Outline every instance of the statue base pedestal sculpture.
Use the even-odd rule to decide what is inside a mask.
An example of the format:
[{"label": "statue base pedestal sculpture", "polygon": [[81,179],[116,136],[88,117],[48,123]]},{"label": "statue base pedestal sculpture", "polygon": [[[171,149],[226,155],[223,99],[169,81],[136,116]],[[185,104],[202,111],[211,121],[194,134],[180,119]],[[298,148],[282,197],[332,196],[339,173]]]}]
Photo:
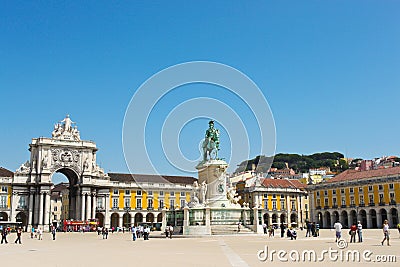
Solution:
[{"label": "statue base pedestal sculpture", "polygon": [[224,234],[233,234],[237,231],[239,222],[242,226],[247,226],[256,222],[256,227],[259,221],[251,214],[257,214],[258,218],[258,211],[254,212],[246,205],[242,208],[239,203],[240,198],[236,193],[235,188],[231,187],[226,171],[228,167],[228,163],[221,159],[218,159],[219,141],[219,130],[214,128],[214,121],[209,121],[209,128],[206,132],[203,144],[203,161],[199,163],[196,167],[198,171],[198,181],[194,182],[191,194],[191,199],[187,206],[181,210],[170,210],[165,212],[166,222],[163,221],[163,230],[166,226],[165,223],[169,225],[182,226],[182,231],[184,235],[201,235]]}]

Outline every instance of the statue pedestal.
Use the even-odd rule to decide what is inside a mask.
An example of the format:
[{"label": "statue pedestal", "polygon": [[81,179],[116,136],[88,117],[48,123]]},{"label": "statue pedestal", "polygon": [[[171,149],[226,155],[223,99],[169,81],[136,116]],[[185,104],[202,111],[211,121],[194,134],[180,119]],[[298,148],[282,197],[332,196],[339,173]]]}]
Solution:
[{"label": "statue pedestal", "polygon": [[201,198],[205,197],[205,200],[201,199],[204,204],[209,207],[217,207],[222,208],[230,206],[230,202],[227,198],[226,177],[226,171],[228,164],[223,160],[210,160],[200,163],[196,168],[198,171],[198,180],[200,185],[207,184],[207,188],[205,196],[202,196],[202,192],[200,192]]}]

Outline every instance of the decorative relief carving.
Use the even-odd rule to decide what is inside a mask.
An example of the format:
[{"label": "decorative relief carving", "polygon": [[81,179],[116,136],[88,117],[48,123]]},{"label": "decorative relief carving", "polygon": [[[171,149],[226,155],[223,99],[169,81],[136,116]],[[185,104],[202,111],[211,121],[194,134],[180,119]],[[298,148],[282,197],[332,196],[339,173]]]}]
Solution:
[{"label": "decorative relief carving", "polygon": [[53,164],[52,165],[51,170],[55,170],[62,167],[68,167],[73,169],[79,173],[81,169],[79,165],[80,155],[79,151],[77,150],[63,149],[57,148],[51,150]]}]

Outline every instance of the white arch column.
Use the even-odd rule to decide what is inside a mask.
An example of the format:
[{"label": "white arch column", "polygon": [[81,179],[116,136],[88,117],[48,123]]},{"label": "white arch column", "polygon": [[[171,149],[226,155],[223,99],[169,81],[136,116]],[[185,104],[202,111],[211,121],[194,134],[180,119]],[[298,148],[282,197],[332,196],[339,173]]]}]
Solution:
[{"label": "white arch column", "polygon": [[91,219],[94,218],[90,215],[92,215],[92,203],[91,194],[89,194],[91,193],[87,194],[87,198],[86,202],[87,200],[86,207],[86,219],[89,220],[87,219]]},{"label": "white arch column", "polygon": [[34,194],[31,190],[29,198],[29,206],[28,217],[29,215],[28,222],[30,223],[28,223],[32,228],[33,220],[33,212],[34,208],[33,206],[34,198]]},{"label": "white arch column", "polygon": [[50,207],[51,209],[50,200],[51,202],[50,192],[45,192],[44,194],[45,198],[45,202],[44,219],[43,225],[44,229],[42,230],[46,231],[50,230],[50,228],[46,228],[49,226],[50,222]]},{"label": "white arch column", "polygon": [[95,218],[96,216],[97,201],[97,197],[96,194],[92,194],[92,204],[91,202],[92,206],[91,213],[91,218]]},{"label": "white arch column", "polygon": [[109,228],[110,226],[110,196],[109,194],[106,194],[105,199],[105,204],[104,202],[105,208],[105,214],[104,223],[106,228]]},{"label": "white arch column", "polygon": [[125,214],[118,213],[119,217],[119,222],[118,226],[121,227],[123,227],[123,215]]},{"label": "white arch column", "polygon": [[38,210],[39,216],[38,225],[43,225],[43,218],[44,208],[43,210],[44,202],[44,194],[41,192],[39,192],[39,205]]},{"label": "white arch column", "polygon": [[85,221],[86,219],[85,213],[86,209],[86,197],[87,195],[83,193],[82,192],[80,197],[81,199],[81,216],[80,216],[82,221]]}]

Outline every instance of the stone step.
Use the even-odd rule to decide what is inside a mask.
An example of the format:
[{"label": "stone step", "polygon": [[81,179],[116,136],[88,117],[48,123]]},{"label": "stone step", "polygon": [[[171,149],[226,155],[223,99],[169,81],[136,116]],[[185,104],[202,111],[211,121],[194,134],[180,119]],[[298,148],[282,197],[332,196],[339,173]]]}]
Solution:
[{"label": "stone step", "polygon": [[211,234],[214,235],[222,235],[241,234],[253,234],[255,233],[251,230],[245,227],[241,226],[240,231],[239,233],[238,230],[237,225],[212,225],[211,228]]}]

